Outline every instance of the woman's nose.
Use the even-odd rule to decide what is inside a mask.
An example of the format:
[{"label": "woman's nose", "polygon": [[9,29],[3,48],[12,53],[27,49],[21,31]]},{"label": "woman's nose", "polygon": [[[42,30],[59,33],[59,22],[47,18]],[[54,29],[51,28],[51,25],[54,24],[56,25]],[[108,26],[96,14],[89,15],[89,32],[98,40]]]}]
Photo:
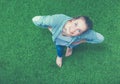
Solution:
[{"label": "woman's nose", "polygon": [[73,28],[72,29],[70,32],[73,33],[77,30]]}]

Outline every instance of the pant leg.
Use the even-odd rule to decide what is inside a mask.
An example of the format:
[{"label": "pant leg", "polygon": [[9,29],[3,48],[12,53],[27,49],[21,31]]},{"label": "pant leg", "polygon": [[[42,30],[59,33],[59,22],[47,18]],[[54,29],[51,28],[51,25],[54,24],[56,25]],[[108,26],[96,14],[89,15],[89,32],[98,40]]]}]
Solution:
[{"label": "pant leg", "polygon": [[56,45],[57,55],[57,56],[62,57],[63,56],[64,46],[58,45]]}]

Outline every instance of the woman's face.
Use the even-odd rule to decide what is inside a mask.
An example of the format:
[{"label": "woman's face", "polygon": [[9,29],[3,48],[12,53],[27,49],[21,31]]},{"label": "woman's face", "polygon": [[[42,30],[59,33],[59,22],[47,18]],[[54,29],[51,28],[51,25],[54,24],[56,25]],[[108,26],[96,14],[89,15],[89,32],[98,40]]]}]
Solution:
[{"label": "woman's face", "polygon": [[66,36],[77,36],[81,34],[85,31],[87,30],[87,26],[85,21],[83,17],[82,17],[78,19],[74,19],[68,22],[65,27],[66,29],[65,34],[66,32]]}]

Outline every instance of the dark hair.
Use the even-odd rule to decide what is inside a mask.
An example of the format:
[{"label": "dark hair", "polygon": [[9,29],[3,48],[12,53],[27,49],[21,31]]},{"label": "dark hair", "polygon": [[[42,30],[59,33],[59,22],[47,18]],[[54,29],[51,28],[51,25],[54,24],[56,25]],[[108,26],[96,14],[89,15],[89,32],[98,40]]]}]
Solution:
[{"label": "dark hair", "polygon": [[93,23],[91,19],[87,16],[76,16],[78,17],[74,17],[73,19],[77,19],[82,18],[84,19],[87,25],[88,29],[88,30],[93,28]]}]

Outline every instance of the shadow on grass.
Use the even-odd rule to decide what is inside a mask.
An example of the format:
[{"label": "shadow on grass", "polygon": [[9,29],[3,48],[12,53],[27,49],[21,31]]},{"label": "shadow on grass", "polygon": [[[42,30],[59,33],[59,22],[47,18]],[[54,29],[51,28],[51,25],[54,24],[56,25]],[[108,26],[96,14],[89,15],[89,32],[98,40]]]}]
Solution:
[{"label": "shadow on grass", "polygon": [[82,44],[74,48],[73,53],[71,56],[66,58],[66,56],[64,60],[63,58],[64,61],[62,62],[69,60],[73,61],[71,60],[75,61],[73,60],[80,60],[78,59],[82,60],[85,56],[85,58],[89,58],[87,57],[89,56],[93,58],[97,58],[98,57],[99,59],[99,55],[101,57],[102,55],[103,58],[107,56],[110,56],[112,51],[109,46],[110,45],[108,45],[104,43],[105,44]]},{"label": "shadow on grass", "polygon": [[84,52],[88,51],[91,52],[89,51],[99,52],[103,52],[107,51],[107,52],[111,50],[109,48],[108,50],[108,45],[106,44],[82,44],[78,46],[79,47],[74,48],[75,53],[79,52],[86,53]]}]

